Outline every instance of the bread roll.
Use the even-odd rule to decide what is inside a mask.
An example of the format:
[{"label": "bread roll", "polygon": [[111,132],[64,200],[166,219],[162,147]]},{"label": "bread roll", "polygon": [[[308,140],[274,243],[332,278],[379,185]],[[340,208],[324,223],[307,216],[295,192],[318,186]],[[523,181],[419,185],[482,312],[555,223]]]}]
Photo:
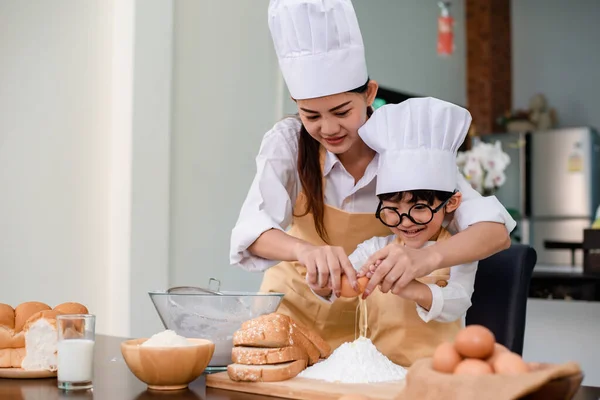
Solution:
[{"label": "bread roll", "polygon": [[27,321],[32,315],[37,313],[41,311],[50,310],[52,309],[46,304],[39,302],[26,302],[19,305],[15,308],[15,324],[14,329],[17,333],[22,331],[24,326]]},{"label": "bread roll", "polygon": [[14,310],[11,306],[6,304],[0,303],[0,325],[10,329],[14,329],[15,321],[15,314]]},{"label": "bread roll", "polygon": [[[14,309],[9,305],[0,303],[0,349],[24,347],[24,336],[21,334],[15,336],[14,329]],[[0,364],[5,364],[10,361],[2,361]],[[10,360],[10,356],[5,356],[6,360]]]},{"label": "bread roll", "polygon": [[15,333],[12,329],[6,328],[0,326],[0,349],[13,348],[20,348],[25,346],[25,340],[23,332]]},{"label": "bread roll", "polygon": [[12,350],[14,349],[0,349],[0,368],[11,368],[12,366],[11,360],[12,356]]},{"label": "bread roll", "polygon": [[56,318],[57,316],[63,314],[63,313],[53,310],[45,310],[36,313],[31,316],[26,322],[23,328],[23,332],[27,333],[30,327],[37,321],[42,318],[46,319],[50,324],[54,326],[55,330],[57,325]]},{"label": "bread roll", "polygon": [[7,348],[5,349],[0,349],[0,368],[20,368],[23,359],[25,355],[25,348]]},{"label": "bread roll", "polygon": [[23,329],[25,336],[25,347],[26,353],[20,366],[26,370],[46,370],[55,371],[57,368],[57,342],[58,341],[56,316],[63,314],[58,311],[50,310],[45,310],[32,315],[27,321]]},{"label": "bread roll", "polygon": [[79,303],[73,302],[67,302],[56,306],[54,309],[55,311],[59,311],[65,314],[88,314],[89,312],[87,308],[83,305]]},{"label": "bread roll", "polygon": [[[24,302],[14,309],[9,305],[0,303],[0,368],[20,368],[32,370],[44,369],[49,370],[56,370],[57,316],[63,314],[88,314],[88,309],[80,303],[71,302],[60,304],[53,310],[46,304],[39,302]],[[83,327],[81,321],[72,321],[66,329],[80,336]]]}]

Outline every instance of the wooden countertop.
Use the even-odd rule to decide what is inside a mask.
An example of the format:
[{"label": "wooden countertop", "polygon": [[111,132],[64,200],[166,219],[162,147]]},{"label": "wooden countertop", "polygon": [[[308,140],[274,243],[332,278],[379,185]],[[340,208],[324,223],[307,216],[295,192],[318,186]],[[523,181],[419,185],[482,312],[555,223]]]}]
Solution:
[{"label": "wooden countertop", "polygon": [[[68,392],[59,391],[56,386],[56,379],[33,379],[29,380],[7,379],[0,379],[0,400],[44,400],[67,399],[126,400],[166,399],[197,400],[246,400],[273,399],[273,397],[263,396],[206,388],[204,376],[194,381],[186,391],[168,392],[154,392],[146,390],[146,385],[137,379],[129,370],[122,358],[120,350],[120,343],[125,339],[114,337],[98,335],[96,339],[96,345],[94,365],[94,391],[78,392]],[[597,400],[600,396],[600,388],[581,387],[574,400]]]}]

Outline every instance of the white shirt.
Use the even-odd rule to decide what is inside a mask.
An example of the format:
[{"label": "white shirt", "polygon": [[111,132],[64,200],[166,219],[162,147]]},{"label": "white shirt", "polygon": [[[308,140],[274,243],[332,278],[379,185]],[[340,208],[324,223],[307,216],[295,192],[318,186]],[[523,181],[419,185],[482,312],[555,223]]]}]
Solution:
[{"label": "white shirt", "polygon": [[[230,263],[249,271],[261,272],[278,263],[278,260],[268,260],[252,255],[247,249],[262,233],[270,229],[286,230],[291,224],[293,208],[297,197],[301,190],[301,184],[297,169],[298,141],[301,125],[297,118],[285,118],[268,131],[263,138],[256,160],[257,171],[241,210],[236,225],[232,231],[230,247]],[[376,155],[367,168],[363,177],[355,184],[354,179],[345,169],[335,154],[327,152],[323,172],[325,183],[324,202],[327,204],[348,212],[375,212],[379,201],[375,193],[378,155]],[[515,228],[516,223],[495,196],[483,197],[473,189],[457,169],[458,179],[458,189],[462,194],[462,202],[446,228],[452,233],[463,230],[474,223],[486,221],[504,223],[509,232]]]},{"label": "white shirt", "polygon": [[[460,318],[464,319],[467,311],[471,305],[471,299],[474,289],[474,282],[477,270],[478,262],[459,265],[450,268],[450,276],[447,286],[442,288],[435,284],[427,284],[432,293],[432,303],[429,311],[415,303],[418,314],[423,321],[428,322],[433,320],[441,322],[453,322]],[[388,245],[395,240],[395,235],[391,235],[386,237],[374,237],[360,244],[356,249],[348,258],[357,272],[372,254]],[[334,295],[328,299],[318,296],[325,301],[330,302],[336,301]],[[435,243],[434,241],[429,241],[423,247],[429,246]]]}]

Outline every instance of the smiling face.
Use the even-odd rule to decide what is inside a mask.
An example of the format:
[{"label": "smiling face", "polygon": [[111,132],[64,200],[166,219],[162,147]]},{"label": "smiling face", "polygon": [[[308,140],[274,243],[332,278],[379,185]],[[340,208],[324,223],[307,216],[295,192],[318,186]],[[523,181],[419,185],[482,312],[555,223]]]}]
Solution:
[{"label": "smiling face", "polygon": [[298,100],[297,104],[301,121],[309,134],[329,151],[337,155],[345,153],[361,140],[358,134],[358,130],[367,120],[367,107],[373,103],[377,90],[377,82],[370,80],[364,93],[347,92],[313,99]]},{"label": "smiling face", "polygon": [[[416,191],[414,192],[406,192],[395,195],[383,195],[382,203],[381,218],[391,225],[397,224],[398,214],[402,216],[402,222],[396,227],[390,227],[393,233],[409,247],[417,249],[422,248],[425,243],[435,237],[439,232],[442,226],[446,214],[455,211],[461,203],[461,193],[456,193],[447,200],[449,194],[441,194],[436,196],[434,191]],[[417,222],[429,222],[424,225],[418,224],[414,222],[404,214],[410,213],[411,217]],[[432,210],[438,209],[444,202],[445,204],[437,211],[432,214]]]}]

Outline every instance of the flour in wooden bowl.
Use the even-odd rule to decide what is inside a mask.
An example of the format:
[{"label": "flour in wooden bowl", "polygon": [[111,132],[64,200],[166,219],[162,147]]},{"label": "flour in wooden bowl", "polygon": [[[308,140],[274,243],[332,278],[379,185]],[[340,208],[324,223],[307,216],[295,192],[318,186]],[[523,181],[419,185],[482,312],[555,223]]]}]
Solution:
[{"label": "flour in wooden bowl", "polygon": [[370,383],[396,381],[404,379],[408,370],[395,364],[385,356],[379,352],[370,339],[361,337],[353,342],[347,342],[343,344],[338,348],[326,359],[306,369],[299,374],[298,377],[327,381],[328,382],[351,383]]}]

